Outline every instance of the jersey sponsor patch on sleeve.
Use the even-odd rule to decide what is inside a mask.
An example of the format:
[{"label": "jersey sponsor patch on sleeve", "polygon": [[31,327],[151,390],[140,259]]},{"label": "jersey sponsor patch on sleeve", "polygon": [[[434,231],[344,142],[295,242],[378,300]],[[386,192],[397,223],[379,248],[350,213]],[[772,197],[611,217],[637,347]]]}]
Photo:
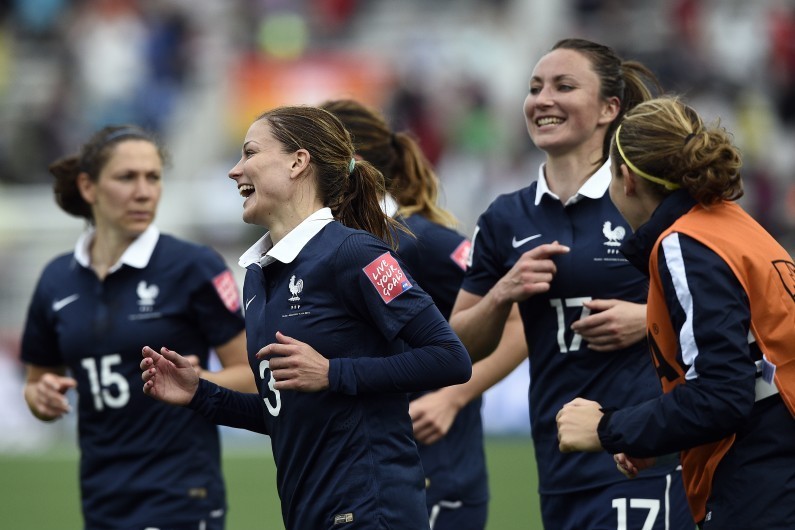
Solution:
[{"label": "jersey sponsor patch on sleeve", "polygon": [[471,242],[465,238],[453,252],[450,256],[453,261],[463,270],[466,271],[468,265],[471,246]]},{"label": "jersey sponsor patch on sleeve", "polygon": [[235,312],[239,310],[240,306],[240,300],[238,291],[232,273],[228,270],[226,270],[214,277],[212,281],[216,291],[228,310],[231,312]]},{"label": "jersey sponsor patch on sleeve", "polygon": [[362,269],[381,297],[383,301],[387,304],[404,292],[411,288],[412,285],[394,257],[388,252],[386,252]]}]

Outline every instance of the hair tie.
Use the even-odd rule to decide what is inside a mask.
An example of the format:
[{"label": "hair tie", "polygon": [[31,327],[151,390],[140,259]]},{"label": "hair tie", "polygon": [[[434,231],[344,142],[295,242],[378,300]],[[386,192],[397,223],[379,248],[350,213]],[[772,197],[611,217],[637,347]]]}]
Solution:
[{"label": "hair tie", "polygon": [[696,134],[694,133],[690,133],[685,137],[683,145],[687,145],[687,144],[690,140],[696,136]]},{"label": "hair tie", "polygon": [[348,168],[349,168],[349,175],[352,174],[353,171],[355,166],[355,158],[352,157],[350,160]]},{"label": "hair tie", "polygon": [[679,184],[657,177],[651,175],[639,169],[630,161],[628,159],[624,153],[620,144],[619,135],[622,124],[616,129],[615,138],[616,147],[620,155],[628,167],[637,175],[645,179],[663,186],[668,190],[675,190],[681,187]]}]

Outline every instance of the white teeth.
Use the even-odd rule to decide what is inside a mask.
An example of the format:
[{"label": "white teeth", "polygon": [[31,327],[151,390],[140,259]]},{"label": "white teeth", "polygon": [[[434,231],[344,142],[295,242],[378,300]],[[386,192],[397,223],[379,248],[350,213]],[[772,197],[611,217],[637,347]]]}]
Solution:
[{"label": "white teeth", "polygon": [[239,194],[243,197],[246,197],[254,192],[254,186],[246,184],[243,184],[238,187]]},{"label": "white teeth", "polygon": [[536,119],[536,124],[539,126],[543,126],[547,125],[558,124],[563,123],[563,120],[561,118],[553,117],[545,117],[537,120]]}]

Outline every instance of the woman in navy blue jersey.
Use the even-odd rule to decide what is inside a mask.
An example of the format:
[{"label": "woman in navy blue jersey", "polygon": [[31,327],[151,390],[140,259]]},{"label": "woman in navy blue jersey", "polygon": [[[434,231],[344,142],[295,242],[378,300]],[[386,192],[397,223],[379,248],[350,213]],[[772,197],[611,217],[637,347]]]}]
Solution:
[{"label": "woman in navy blue jersey", "polygon": [[[530,357],[531,380],[529,402],[543,523],[548,530],[692,528],[676,463],[647,470],[641,481],[631,484],[616,473],[611,456],[603,454],[564,454],[559,452],[555,416],[561,406],[577,396],[589,396],[610,407],[631,404],[659,395],[661,391],[648,358],[644,337],[646,281],[616,250],[629,230],[607,194],[610,179],[609,140],[622,114],[651,95],[646,82],[657,85],[652,73],[638,62],[621,60],[609,47],[581,39],[566,39],[559,42],[534,65],[523,110],[531,141],[547,155],[535,182],[519,191],[499,196],[478,220],[473,242],[472,260],[454,308],[450,322],[475,359],[490,355],[517,303]],[[473,381],[482,369],[479,361],[473,369]],[[507,356],[501,364],[514,365],[516,358]]]},{"label": "woman in navy blue jersey", "polygon": [[34,416],[44,421],[53,421],[72,411],[65,392],[77,388],[81,494],[85,528],[223,529],[226,507],[217,427],[196,413],[153,402],[138,392],[141,343],[147,342],[176,344],[205,368],[212,348],[225,368],[217,373],[201,371],[218,382],[242,389],[256,388],[246,362],[244,325],[238,289],[221,256],[213,250],[160,233],[153,222],[160,197],[164,154],[152,135],[134,126],[109,126],[96,133],[77,155],[66,157],[51,164],[56,202],[69,214],[86,219],[88,226],[72,253],[57,257],[44,268],[31,302],[22,340],[21,356],[28,369],[24,396]]},{"label": "woman in navy blue jersey", "polygon": [[[468,239],[455,230],[457,222],[453,215],[438,205],[439,183],[438,178],[414,138],[408,132],[393,132],[382,115],[377,111],[353,100],[330,100],[319,106],[337,116],[351,134],[357,157],[371,162],[384,176],[387,193],[384,204],[386,213],[407,226],[412,234],[397,230],[398,252],[406,264],[411,275],[424,290],[429,293],[445,318],[449,316],[466,269],[470,246]],[[444,416],[433,414],[438,409],[433,406],[439,391],[411,394],[410,412],[426,479],[426,497],[431,530],[482,530],[486,524],[488,501],[488,482],[483,444],[480,397],[459,405],[460,409]]]},{"label": "woman in navy blue jersey", "polygon": [[695,111],[674,96],[645,102],[626,114],[615,134],[611,150],[613,178],[609,194],[634,231],[620,249],[650,280],[648,303],[648,333],[651,356],[666,394],[650,401],[618,409],[604,409],[593,399],[575,399],[557,414],[561,451],[596,451],[604,448],[615,455],[619,469],[632,478],[655,461],[654,457],[681,450],[683,475],[693,515],[702,529],[741,530],[751,529],[782,530],[795,528],[795,351],[795,265],[787,251],[734,201],[743,195],[740,154],[729,133],[718,124],[706,125]]},{"label": "woman in navy blue jersey", "polygon": [[317,107],[281,107],[264,113],[251,125],[244,141],[241,159],[229,173],[243,198],[243,221],[268,228],[268,232],[242,256],[239,263],[247,269],[244,292],[249,360],[260,390],[259,395],[232,392],[197,377],[187,360],[169,348],[144,348],[141,365],[145,393],[170,403],[189,406],[214,422],[268,434],[277,468],[277,487],[287,530],[335,528],[410,529],[429,528],[425,501],[425,479],[412,432],[407,393],[465,382],[472,372],[468,354],[428,294],[424,292],[389,245],[399,225],[382,211],[379,200],[385,193],[383,177],[368,161],[356,161],[349,133],[335,116]]}]

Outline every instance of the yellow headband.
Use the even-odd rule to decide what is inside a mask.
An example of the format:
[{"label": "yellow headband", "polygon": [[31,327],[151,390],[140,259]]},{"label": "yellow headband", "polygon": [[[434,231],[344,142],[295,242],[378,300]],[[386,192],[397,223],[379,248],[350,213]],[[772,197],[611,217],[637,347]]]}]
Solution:
[{"label": "yellow headband", "polygon": [[656,177],[644,172],[638,168],[627,158],[622,149],[619,140],[619,133],[621,128],[620,124],[615,133],[615,138],[616,146],[622,158],[628,167],[636,174],[650,181],[661,185],[670,190],[675,190],[681,187],[679,184],[660,178]]}]

